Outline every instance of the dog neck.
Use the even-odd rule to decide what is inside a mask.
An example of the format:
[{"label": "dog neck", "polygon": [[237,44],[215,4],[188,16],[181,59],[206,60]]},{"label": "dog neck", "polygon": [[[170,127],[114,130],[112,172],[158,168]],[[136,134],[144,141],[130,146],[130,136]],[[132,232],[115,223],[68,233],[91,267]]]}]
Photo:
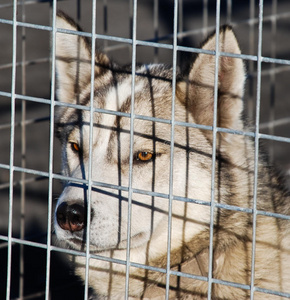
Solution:
[{"label": "dog neck", "polygon": [[[208,277],[209,248],[206,248],[200,252],[196,255],[174,267],[170,270],[191,274],[198,276]],[[193,279],[185,277],[179,276],[170,276],[170,282],[169,299],[178,299],[184,293],[179,291],[183,289],[186,294],[187,292],[187,288],[193,284]],[[144,289],[144,293],[142,297],[137,299],[149,300],[147,299],[159,300],[164,299],[165,291],[166,287],[163,283],[159,285],[149,285]],[[191,296],[193,297],[185,299],[197,299],[197,296],[196,294]],[[206,299],[207,298],[199,297],[198,299]],[[187,293],[187,297],[191,297]]]}]

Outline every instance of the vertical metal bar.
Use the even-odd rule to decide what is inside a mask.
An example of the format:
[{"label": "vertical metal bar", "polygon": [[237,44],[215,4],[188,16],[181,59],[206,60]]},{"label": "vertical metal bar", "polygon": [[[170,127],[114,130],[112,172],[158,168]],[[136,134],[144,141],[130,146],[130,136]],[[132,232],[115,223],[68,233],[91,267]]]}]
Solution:
[{"label": "vertical metal bar", "polygon": [[169,299],[170,279],[170,265],[171,239],[172,215],[173,188],[173,174],[174,162],[173,164],[174,156],[174,148],[175,126],[175,103],[176,85],[177,49],[177,41],[178,19],[178,0],[174,0],[174,10],[173,33],[173,57],[172,80],[172,94],[171,117],[171,129],[170,152],[170,162],[169,185],[169,192],[168,215],[168,225],[167,248],[167,253],[166,276],[166,299]]},{"label": "vertical metal bar", "polygon": [[[250,25],[249,36],[249,51],[250,55],[254,55],[255,51],[254,47],[255,43],[255,25],[254,21],[255,15],[255,0],[250,0],[250,13],[249,11],[250,17],[250,22],[249,27]],[[254,103],[254,86],[253,81],[254,65],[254,61],[250,60],[249,63],[249,72],[250,76],[249,83],[249,87],[248,108],[248,115],[250,119],[253,119]]]},{"label": "vertical metal bar", "polygon": [[54,0],[52,6],[52,30],[51,53],[51,79],[50,102],[51,100],[50,107],[50,118],[49,153],[49,165],[48,172],[49,176],[48,185],[48,205],[47,228],[47,242],[46,265],[46,274],[45,295],[45,299],[48,300],[50,299],[50,295],[49,291],[50,285],[50,276],[51,254],[51,232],[52,224],[51,226],[52,214],[52,204],[53,192],[52,188],[53,184],[53,162],[54,128],[54,107],[55,97],[54,99],[55,91],[55,69],[56,71],[55,62],[55,55],[56,33],[56,0]]},{"label": "vertical metal bar", "polygon": [[[275,88],[276,74],[275,72],[276,64],[271,64],[270,83],[270,105],[269,126],[269,134],[274,136],[275,130],[274,122],[275,118]],[[277,24],[277,0],[272,0],[272,8],[271,29],[271,58],[276,58],[276,46]],[[269,159],[272,164],[274,157],[274,144],[273,140],[270,141],[269,154]]]},{"label": "vertical metal bar", "polygon": [[[178,26],[177,24],[178,28],[178,33],[179,33],[183,32],[184,28],[184,20],[183,15],[184,17],[183,8],[183,0],[179,0],[178,17]],[[180,46],[182,44],[183,40],[183,36],[182,36],[178,38],[177,42]]]},{"label": "vertical metal bar", "polygon": [[11,94],[11,121],[10,142],[10,146],[9,179],[9,207],[8,230],[7,265],[7,276],[6,295],[6,299],[8,300],[10,299],[11,283],[11,273],[12,251],[12,228],[13,222],[12,224],[13,216],[13,197],[14,165],[14,152],[15,130],[15,100],[16,78],[16,74],[17,36],[17,0],[13,0],[13,39],[12,62],[12,71]]},{"label": "vertical metal bar", "polygon": [[[132,34],[133,36],[133,14],[134,14],[133,12],[134,8],[133,6],[134,0],[129,0],[129,21],[130,19],[129,26],[129,35],[130,33],[129,37],[132,39],[133,39]],[[132,47],[129,47],[130,56],[132,57]]]},{"label": "vertical metal bar", "polygon": [[213,254],[213,244],[214,222],[215,198],[215,182],[216,150],[216,145],[217,123],[217,114],[218,92],[218,83],[219,59],[220,55],[219,46],[219,39],[220,17],[220,0],[216,1],[216,32],[215,43],[216,41],[215,50],[215,67],[214,90],[214,100],[213,123],[213,134],[212,157],[212,163],[211,186],[211,195],[210,218],[210,236],[209,255],[208,278],[208,300],[212,299],[211,298],[212,288],[212,276]]},{"label": "vertical metal bar", "polygon": [[87,215],[86,238],[86,259],[85,282],[85,288],[84,299],[87,300],[89,297],[88,290],[89,292],[89,274],[90,252],[90,231],[91,209],[92,185],[92,172],[93,142],[94,108],[94,92],[95,70],[95,63],[96,41],[96,0],[92,0],[92,26],[91,31],[92,35],[91,54],[91,80],[90,85],[91,83],[90,90],[90,113],[89,136],[89,149],[88,172],[88,178],[87,201]]},{"label": "vertical metal bar", "polygon": [[256,109],[255,132],[255,143],[254,141],[255,148],[255,152],[254,157],[255,155],[254,166],[254,183],[253,206],[253,221],[252,248],[251,271],[251,282],[250,299],[254,299],[255,285],[255,259],[256,237],[256,229],[257,211],[257,207],[258,173],[259,147],[259,133],[260,111],[260,107],[261,85],[261,69],[262,63],[261,65],[262,49],[262,40],[263,18],[263,0],[259,0],[259,24],[258,41],[257,64],[257,84],[256,105]]},{"label": "vertical metal bar", "polygon": [[130,144],[129,165],[129,169],[128,204],[128,218],[127,216],[128,221],[127,226],[127,238],[126,261],[126,268],[125,291],[125,299],[128,299],[129,295],[129,290],[130,256],[131,232],[131,225],[132,203],[132,198],[133,190],[132,192],[133,162],[133,156],[134,134],[134,123],[135,115],[134,111],[135,95],[134,96],[135,90],[135,83],[136,61],[136,46],[137,24],[137,0],[133,0],[132,23],[132,73],[131,94],[130,127]]},{"label": "vertical metal bar", "polygon": [[[108,5],[107,0],[103,0],[103,19],[104,17],[103,24],[103,30],[105,35],[109,34],[108,33]],[[108,41],[106,40],[104,40],[104,49],[106,49],[108,45]]]},{"label": "vertical metal bar", "polygon": [[226,23],[229,24],[231,23],[232,17],[232,0],[227,0],[227,12]]},{"label": "vertical metal bar", "polygon": [[[26,167],[26,122],[25,124],[26,116],[26,101],[22,100],[21,115],[21,167],[24,168]],[[21,183],[20,187],[21,189],[20,210],[21,214],[20,223],[20,239],[24,240],[25,236],[25,203],[26,185],[25,181],[26,177],[26,173],[22,171],[21,176]],[[26,28],[22,26],[22,54],[21,75],[22,85],[21,89],[22,95],[26,95],[26,63],[25,65],[26,59]],[[20,244],[20,265],[19,288],[19,298],[23,300],[24,290],[24,245]],[[22,22],[25,22],[26,18],[25,9],[25,4],[24,0],[22,0],[21,4],[22,10]]]},{"label": "vertical metal bar", "polygon": [[77,0],[77,20],[80,21],[81,17],[81,0]]},{"label": "vertical metal bar", "polygon": [[[157,41],[159,36],[159,0],[154,0],[154,5],[153,12],[154,18],[153,22],[154,28],[154,37],[155,41]],[[158,61],[158,57],[159,49],[160,48],[156,47],[154,49],[154,63],[157,63]]]},{"label": "vertical metal bar", "polygon": [[208,0],[203,0],[203,37],[205,37],[208,33]]}]

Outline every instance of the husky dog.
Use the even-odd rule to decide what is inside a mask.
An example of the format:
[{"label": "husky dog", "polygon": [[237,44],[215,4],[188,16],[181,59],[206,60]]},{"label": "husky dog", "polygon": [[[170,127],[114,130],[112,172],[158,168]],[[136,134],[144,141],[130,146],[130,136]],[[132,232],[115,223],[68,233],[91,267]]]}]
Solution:
[{"label": "husky dog", "polygon": [[[132,89],[132,74],[129,68],[118,67],[103,53],[96,51],[94,61],[93,113],[90,112],[91,86],[91,43],[86,37],[66,32],[57,32],[56,39],[57,94],[59,101],[66,102],[56,112],[56,130],[62,145],[63,173],[73,178],[65,187],[56,205],[54,226],[57,239],[71,249],[86,251],[87,232],[89,228],[89,284],[95,292],[97,299],[125,299],[126,288],[130,299],[165,299],[166,293],[169,299],[207,299],[210,290],[212,299],[249,299],[252,292],[256,299],[279,299],[290,295],[290,224],[285,215],[290,215],[290,197],[283,183],[263,157],[259,156],[257,190],[255,191],[254,143],[252,138],[245,133],[250,132],[242,116],[245,70],[243,62],[237,55],[241,53],[236,37],[228,25],[219,30],[219,51],[235,55],[219,57],[216,132],[212,130],[214,119],[214,106],[215,64],[216,34],[211,34],[201,47],[205,52],[195,56],[186,75],[176,74],[176,88],[173,96],[173,70],[168,66],[155,64],[136,67],[134,92]],[[57,27],[69,30],[81,30],[65,13],[58,12]],[[74,270],[80,277],[85,278],[86,260],[84,256],[75,256],[74,261]],[[93,179],[91,192],[81,180]],[[132,93],[134,93],[134,119],[132,124],[131,115]],[[127,289],[126,284],[126,258],[130,263]],[[172,98],[174,98],[174,127],[172,131]],[[281,218],[277,218],[262,212],[278,214]],[[254,246],[254,270],[252,266],[252,250]],[[263,293],[264,289],[271,290],[273,294]],[[212,187],[212,170],[214,166],[214,179]],[[254,204],[255,193],[257,201],[255,211]],[[171,145],[171,133],[175,141]],[[170,241],[170,253],[166,250]],[[89,126],[91,114],[93,125]],[[209,259],[210,250],[214,255]],[[130,156],[130,146],[134,150]],[[130,136],[131,125],[134,130]]]}]

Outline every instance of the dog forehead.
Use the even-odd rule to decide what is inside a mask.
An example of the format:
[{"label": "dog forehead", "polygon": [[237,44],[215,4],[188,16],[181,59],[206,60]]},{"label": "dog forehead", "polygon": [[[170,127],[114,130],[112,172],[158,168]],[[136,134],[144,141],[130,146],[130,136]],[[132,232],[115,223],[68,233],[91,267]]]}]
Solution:
[{"label": "dog forehead", "polygon": [[156,101],[164,96],[164,92],[171,88],[171,69],[166,69],[164,65],[144,65],[136,70],[134,78],[134,84],[132,84],[133,74],[126,74],[121,76],[120,80],[118,80],[111,86],[106,95],[104,103],[104,108],[108,110],[118,111],[130,113],[131,103],[134,97],[134,102],[139,105],[141,101],[143,106],[147,104],[152,105],[152,100]]},{"label": "dog forehead", "polygon": [[[128,129],[130,126],[130,118],[132,98],[132,89],[134,89],[134,114],[144,116],[168,119],[171,115],[172,89],[172,70],[163,65],[151,64],[153,65],[144,65],[137,69],[134,77],[135,81],[134,87],[132,84],[132,76],[130,72],[119,74],[116,78],[116,82],[110,84],[106,84],[95,90],[94,106],[97,110],[93,113],[93,122],[95,128],[116,128],[119,122],[122,129]],[[90,110],[67,109],[61,118],[67,122],[75,125],[71,127],[77,131],[81,128],[89,127],[91,116]],[[87,90],[82,92],[82,105],[89,107],[90,90],[88,85]],[[145,126],[144,122],[135,122],[135,127],[140,131],[144,125],[143,130],[150,128],[150,126]],[[105,134],[106,131],[97,130],[97,136],[101,133]],[[127,116],[119,116],[119,112],[127,114]],[[77,116],[73,122],[72,117],[73,115]]]},{"label": "dog forehead", "polygon": [[[134,89],[134,114],[152,117],[163,118],[169,118],[171,113],[171,99],[172,95],[171,88],[171,82],[172,70],[167,68],[163,65],[146,65],[142,66],[136,70],[136,75],[134,76],[135,82],[134,87],[132,84],[132,75],[129,73],[125,73],[118,76],[116,82],[104,87],[100,93],[97,89],[95,94],[94,107],[98,109],[94,114],[93,122],[95,129],[107,128],[113,130],[119,126],[124,129],[129,129],[130,125],[130,118],[132,98],[132,89]],[[89,128],[91,115],[90,111],[82,111],[82,125],[88,125]],[[110,130],[96,130],[95,134],[108,135]],[[140,131],[144,124],[140,125],[140,121],[135,123]],[[127,116],[119,116],[119,112],[127,114]],[[85,104],[89,106],[89,102]],[[102,111],[98,111],[99,107]]]}]

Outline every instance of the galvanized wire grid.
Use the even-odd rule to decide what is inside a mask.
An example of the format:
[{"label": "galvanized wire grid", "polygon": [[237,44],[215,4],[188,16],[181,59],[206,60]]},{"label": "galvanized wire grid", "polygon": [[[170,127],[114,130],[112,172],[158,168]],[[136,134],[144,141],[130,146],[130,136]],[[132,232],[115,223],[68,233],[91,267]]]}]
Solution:
[{"label": "galvanized wire grid", "polygon": [[[183,32],[182,0],[174,0],[173,26],[173,34],[161,37],[158,32],[159,24],[158,14],[159,6],[159,0],[154,0],[154,31],[152,40],[137,40],[137,0],[131,2],[131,17],[132,33],[130,38],[124,38],[105,34],[97,34],[96,29],[96,0],[91,0],[92,10],[92,27],[91,32],[76,32],[55,28],[55,19],[57,6],[56,1],[51,1],[51,26],[39,25],[25,22],[25,6],[34,4],[38,1],[23,1],[19,3],[13,0],[13,19],[0,18],[0,24],[5,24],[13,27],[13,48],[12,63],[1,64],[0,69],[11,68],[12,72],[11,87],[10,93],[0,89],[0,96],[11,99],[11,119],[10,123],[0,125],[0,130],[10,128],[10,152],[9,163],[0,163],[0,170],[9,170],[9,182],[0,184],[0,189],[9,188],[9,205],[8,228],[7,234],[0,234],[1,248],[7,247],[6,300],[10,299],[12,270],[12,250],[15,245],[20,245],[20,266],[19,299],[36,299],[39,295],[24,295],[23,280],[25,273],[23,247],[28,246],[39,248],[46,250],[45,290],[40,296],[50,299],[51,263],[51,253],[56,252],[86,257],[86,274],[84,299],[88,299],[88,288],[89,265],[90,259],[98,259],[126,265],[126,291],[125,298],[128,298],[129,272],[131,266],[159,272],[166,274],[166,298],[169,294],[169,281],[170,275],[183,276],[208,282],[208,299],[211,299],[211,290],[213,282],[249,290],[253,300],[255,291],[284,296],[290,299],[290,294],[284,294],[277,291],[262,289],[254,286],[254,273],[251,274],[251,285],[244,285],[212,278],[213,245],[213,221],[215,208],[221,208],[253,214],[253,232],[252,271],[255,264],[255,242],[256,220],[257,214],[290,220],[290,216],[256,210],[259,150],[259,143],[261,139],[290,143],[290,137],[275,136],[273,128],[280,124],[290,123],[290,118],[286,118],[275,120],[272,113],[269,122],[260,124],[260,111],[261,79],[267,72],[274,75],[290,69],[290,60],[275,58],[276,49],[273,42],[271,57],[262,56],[262,43],[263,23],[270,18],[273,36],[277,33],[276,24],[277,20],[286,18],[290,16],[290,12],[277,13],[277,1],[272,1],[272,16],[263,17],[264,3],[260,0],[258,9],[260,14],[255,19],[255,1],[250,0],[250,18],[237,23],[231,21],[232,15],[232,2],[227,0],[227,22],[231,22],[235,26],[243,24],[258,25],[258,48],[255,55],[237,55],[220,52],[217,45],[215,52],[201,50],[197,48],[179,45],[179,40],[197,33],[206,34],[214,29],[219,32],[221,2],[217,0],[215,5],[216,17],[215,26],[209,25],[208,17],[209,13],[209,5],[207,0],[203,0],[203,28]],[[140,190],[132,188],[132,177],[133,147],[130,148],[130,170],[128,186],[115,186],[101,182],[92,181],[91,170],[91,162],[87,180],[64,176],[54,172],[54,110],[56,106],[65,106],[90,111],[91,118],[90,125],[90,158],[92,153],[92,143],[93,113],[98,112],[126,117],[130,118],[130,141],[133,146],[134,120],[138,119],[171,124],[170,189],[167,194]],[[62,32],[80,35],[92,38],[92,54],[94,54],[96,39],[104,41],[108,52],[128,46],[132,54],[132,91],[135,89],[136,52],[137,46],[144,46],[153,47],[156,55],[160,49],[167,49],[172,51],[173,78],[172,83],[172,120],[159,119],[135,114],[133,104],[130,113],[125,113],[110,111],[93,107],[93,84],[91,88],[91,103],[89,107],[58,102],[54,100],[55,80],[55,38],[56,32]],[[217,127],[216,118],[218,87],[218,71],[215,72],[215,89],[214,93],[215,105],[213,126],[207,126],[175,121],[174,116],[175,79],[177,64],[177,56],[179,52],[198,53],[207,53],[215,56],[216,69],[220,56],[240,57],[249,63],[249,72],[257,77],[255,101],[256,100],[255,132],[236,131]],[[133,193],[162,197],[169,200],[168,237],[167,253],[170,253],[172,201],[182,201],[209,206],[211,211],[210,236],[209,275],[206,277],[187,274],[170,269],[170,255],[168,255],[166,269],[159,268],[138,264],[130,261],[130,242],[131,206]],[[51,236],[52,227],[51,222],[52,217],[53,185],[54,180],[69,180],[87,185],[90,192],[93,187],[108,187],[127,192],[129,196],[127,257],[126,261],[117,260],[91,254],[88,247],[85,253],[61,248],[52,245]],[[216,132],[225,132],[253,137],[255,141],[255,179],[254,202],[253,208],[243,208],[215,203],[214,199]],[[173,161],[174,129],[176,125],[181,126],[210,130],[214,132],[212,162],[212,197],[210,203],[196,199],[191,199],[175,196],[172,189],[173,171]],[[13,236],[13,225],[14,185],[21,183],[21,213],[25,216],[25,188],[27,183],[37,179],[44,178],[48,179],[48,193],[47,238],[46,243],[33,242],[25,239],[25,221],[21,219],[21,233],[18,239]],[[27,126],[40,122],[46,122],[50,120],[49,143],[49,156],[48,171],[41,171],[26,167],[25,158],[21,162],[21,166],[17,166],[14,162],[15,136],[15,127],[22,126],[22,153],[24,158]],[[25,38],[21,62],[17,61],[17,28],[22,28],[22,36],[26,36],[25,29],[30,28],[50,32],[52,36],[51,45],[51,57],[39,59],[32,62],[26,59],[25,46]],[[32,63],[41,63],[49,60],[51,64],[51,98],[34,97],[26,95],[25,74],[25,67]],[[50,105],[50,117],[26,119],[26,102],[31,102]],[[16,93],[16,67],[22,65],[22,78],[23,82],[21,94]],[[16,122],[15,113],[16,101],[22,100],[22,118],[20,123]],[[262,63],[271,63],[271,69],[262,72]],[[250,53],[254,52],[254,46],[253,28],[249,36],[253,48]],[[17,13],[17,7],[22,4],[22,14],[20,22]],[[261,133],[259,129],[267,127],[271,129],[269,134]],[[21,180],[15,180],[15,173],[21,173]],[[0,10],[12,5],[10,4],[0,4]],[[36,179],[26,178],[26,175],[34,175]],[[105,15],[107,2],[103,1]],[[167,44],[162,42],[171,39],[172,43]],[[132,93],[131,103],[134,103],[134,93]],[[94,83],[94,71],[90,82]],[[89,207],[91,197],[89,192],[88,203]],[[216,35],[216,43],[218,44],[219,35]],[[94,60],[90,66],[94,69]],[[89,243],[89,234],[87,234],[87,243]],[[115,42],[110,46],[108,42]],[[90,216],[90,208],[87,215]],[[254,63],[256,63],[256,73]]]}]

